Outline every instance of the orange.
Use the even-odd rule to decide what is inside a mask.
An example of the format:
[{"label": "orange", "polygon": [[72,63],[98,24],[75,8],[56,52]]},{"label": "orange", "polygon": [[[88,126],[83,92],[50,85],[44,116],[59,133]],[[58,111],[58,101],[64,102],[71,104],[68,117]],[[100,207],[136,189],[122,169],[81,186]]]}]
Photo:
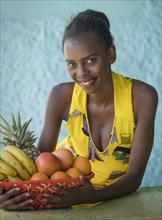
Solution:
[{"label": "orange", "polygon": [[72,162],[73,164],[74,157],[71,151],[65,148],[60,148],[52,152],[61,162],[62,168],[60,169],[65,170],[67,170],[70,166],[71,168]]},{"label": "orange", "polygon": [[79,178],[81,174],[78,169],[74,168],[69,168],[66,172],[68,175],[69,176],[72,178]]},{"label": "orange", "polygon": [[77,168],[80,172],[81,174],[85,176],[90,174],[91,172],[91,164],[89,160],[85,157],[81,156],[77,156],[74,160],[73,164],[72,165],[73,168]]},{"label": "orange", "polygon": [[66,172],[62,171],[58,171],[54,173],[53,173],[50,178],[51,179],[61,179],[70,178]]},{"label": "orange", "polygon": [[30,179],[31,180],[48,180],[49,178],[46,174],[41,172],[36,172],[38,173],[33,174]]}]

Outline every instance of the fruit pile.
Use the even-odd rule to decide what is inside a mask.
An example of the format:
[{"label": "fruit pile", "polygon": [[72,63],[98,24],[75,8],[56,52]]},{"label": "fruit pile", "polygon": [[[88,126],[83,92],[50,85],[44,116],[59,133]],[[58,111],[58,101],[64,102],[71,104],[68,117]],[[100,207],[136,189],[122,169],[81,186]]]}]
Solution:
[{"label": "fruit pile", "polygon": [[12,122],[10,126],[5,119],[0,115],[0,118],[3,123],[4,124],[0,124],[0,132],[3,136],[3,142],[1,142],[3,149],[0,150],[0,183],[3,187],[5,192],[15,187],[19,187],[20,191],[15,194],[19,195],[21,193],[28,192],[30,195],[30,197],[33,201],[31,205],[35,209],[48,209],[48,202],[43,200],[43,193],[50,193],[60,195],[58,192],[54,191],[53,186],[63,187],[68,189],[76,187],[80,187],[82,184],[79,178],[81,174],[86,178],[90,180],[95,175],[91,171],[91,165],[88,159],[84,157],[80,156],[74,157],[72,152],[69,150],[64,148],[60,148],[52,152],[48,152],[40,153],[34,145],[36,139],[32,132],[28,129],[31,119],[23,124],[21,124],[20,114],[18,111],[17,121],[12,114]]},{"label": "fruit pile", "polygon": [[74,157],[70,150],[64,148],[60,148],[52,152],[53,153],[48,152],[44,152],[39,155],[36,160],[34,164],[31,159],[20,149],[15,146],[8,145],[4,149],[0,151],[0,180],[8,179],[6,180],[10,182],[12,181],[35,180],[63,179],[70,178],[79,178],[81,175],[86,176],[90,175],[91,171],[91,165],[89,161],[86,157],[80,156]]},{"label": "fruit pile", "polygon": [[71,151],[67,149],[63,148],[58,149],[52,152],[48,152],[40,153],[34,145],[33,145],[36,139],[32,132],[28,129],[31,119],[27,122],[25,122],[22,126],[21,122],[20,113],[18,112],[17,120],[16,121],[14,115],[12,115],[12,122],[11,127],[7,122],[1,115],[0,117],[4,125],[0,124],[1,129],[0,133],[2,133],[4,142],[0,142],[4,147],[0,152],[0,181],[5,179],[9,182],[13,181],[38,180],[60,179],[75,178],[79,178],[80,175],[86,176],[90,175],[91,171],[91,165],[88,159],[85,157],[80,156],[74,157]]},{"label": "fruit pile", "polygon": [[42,153],[38,156],[36,160],[36,164],[38,171],[37,173],[33,174],[33,176],[29,179],[31,180],[35,180],[54,179],[58,179],[75,178],[79,178],[80,176],[81,175],[86,176],[90,175],[91,171],[91,165],[89,161],[86,157],[80,156],[74,157],[71,151],[67,149],[63,148],[59,148],[51,153],[50,152],[46,152]]}]

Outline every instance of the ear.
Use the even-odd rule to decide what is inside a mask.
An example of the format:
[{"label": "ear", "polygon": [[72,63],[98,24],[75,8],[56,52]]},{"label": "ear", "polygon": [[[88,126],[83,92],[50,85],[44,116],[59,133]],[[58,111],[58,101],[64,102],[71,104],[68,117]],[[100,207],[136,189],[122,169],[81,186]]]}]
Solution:
[{"label": "ear", "polygon": [[114,44],[113,46],[111,46],[108,50],[108,56],[109,64],[113,64],[115,62],[116,58],[116,49]]}]

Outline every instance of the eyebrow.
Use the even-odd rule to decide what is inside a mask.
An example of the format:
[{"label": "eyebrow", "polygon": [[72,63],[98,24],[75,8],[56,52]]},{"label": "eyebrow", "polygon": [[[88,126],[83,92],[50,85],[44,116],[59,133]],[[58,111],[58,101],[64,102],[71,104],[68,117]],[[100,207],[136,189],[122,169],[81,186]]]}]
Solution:
[{"label": "eyebrow", "polygon": [[[80,60],[84,60],[90,58],[92,56],[98,56],[98,54],[96,52],[95,54],[91,54],[87,56],[80,59]],[[76,60],[69,59],[65,59],[66,62],[74,62]]]}]

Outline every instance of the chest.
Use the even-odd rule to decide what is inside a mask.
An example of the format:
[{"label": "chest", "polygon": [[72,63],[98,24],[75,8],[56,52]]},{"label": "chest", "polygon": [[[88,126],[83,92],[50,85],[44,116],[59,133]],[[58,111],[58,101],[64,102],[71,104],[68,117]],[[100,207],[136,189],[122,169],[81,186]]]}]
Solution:
[{"label": "chest", "polygon": [[93,140],[94,144],[99,151],[104,151],[107,147],[109,143],[111,136],[112,129],[113,125],[114,117],[114,109],[113,105],[108,106],[110,107],[105,108],[101,108],[89,109],[88,112],[88,118],[89,128],[92,140]]}]

